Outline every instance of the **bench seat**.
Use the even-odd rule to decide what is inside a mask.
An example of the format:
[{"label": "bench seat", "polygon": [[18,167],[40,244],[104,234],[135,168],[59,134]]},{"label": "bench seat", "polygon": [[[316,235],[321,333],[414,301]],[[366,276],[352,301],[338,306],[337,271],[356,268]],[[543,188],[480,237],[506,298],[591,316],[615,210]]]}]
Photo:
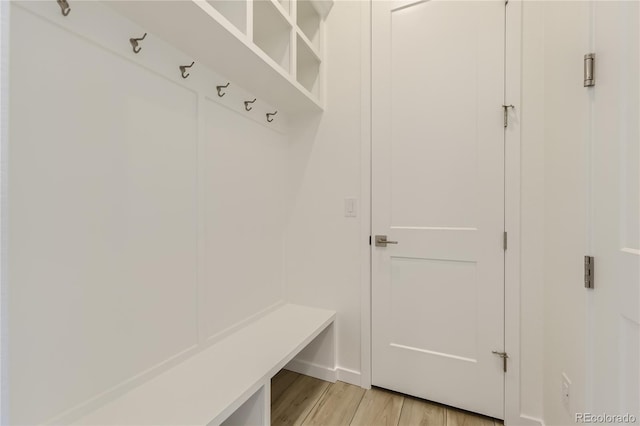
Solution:
[{"label": "bench seat", "polygon": [[78,420],[75,424],[94,425],[220,425],[249,399],[261,392],[262,415],[264,424],[269,424],[270,380],[280,370],[308,344],[334,321],[336,312],[290,304],[285,304],[186,360],[117,398]]}]

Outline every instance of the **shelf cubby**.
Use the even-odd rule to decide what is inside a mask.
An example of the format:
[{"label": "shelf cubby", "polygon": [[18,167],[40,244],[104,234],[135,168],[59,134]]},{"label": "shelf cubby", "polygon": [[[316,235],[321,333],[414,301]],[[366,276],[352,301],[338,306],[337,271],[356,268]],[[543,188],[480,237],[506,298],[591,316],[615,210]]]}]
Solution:
[{"label": "shelf cubby", "polygon": [[297,37],[296,58],[296,71],[297,81],[316,98],[319,98],[320,90],[320,72],[321,60],[303,38],[298,33]]},{"label": "shelf cubby", "polygon": [[207,0],[207,3],[216,9],[220,14],[245,35],[247,34],[247,0]]},{"label": "shelf cubby", "polygon": [[291,13],[291,1],[296,1],[294,0],[277,0],[278,2],[286,12],[289,16]]},{"label": "shelf cubby", "polygon": [[319,47],[321,17],[312,3],[308,0],[297,0],[297,14],[296,21],[299,28],[313,45],[314,45],[317,50]]},{"label": "shelf cubby", "polygon": [[257,46],[284,70],[290,72],[291,33],[292,29],[291,25],[274,4],[269,0],[255,0],[253,6],[254,10],[253,27],[253,42]]},{"label": "shelf cubby", "polygon": [[189,56],[197,63],[209,67],[232,82],[282,110],[290,112],[309,111],[322,111],[323,53],[322,38],[323,24],[333,5],[333,0],[198,0],[156,1],[110,1],[105,3],[134,22],[150,34],[166,41]]}]

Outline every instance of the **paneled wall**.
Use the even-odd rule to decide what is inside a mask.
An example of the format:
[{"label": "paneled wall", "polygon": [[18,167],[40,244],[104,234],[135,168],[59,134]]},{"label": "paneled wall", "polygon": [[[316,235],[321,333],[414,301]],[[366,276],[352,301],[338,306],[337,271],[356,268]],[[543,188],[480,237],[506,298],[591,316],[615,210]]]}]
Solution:
[{"label": "paneled wall", "polygon": [[55,1],[12,3],[10,39],[10,122],[8,202],[9,382],[11,424],[28,424],[69,419],[205,346],[246,320],[283,300],[283,240],[285,221],[285,163],[288,145],[284,113],[269,125],[263,116],[272,106],[258,103],[250,114],[243,109],[242,100],[254,98],[232,83],[223,99],[218,97],[214,86],[229,81],[195,64],[188,79],[181,79],[178,66],[192,61],[151,34],[141,43],[142,53],[134,55],[127,39],[141,36],[145,31],[115,14],[107,5],[91,2],[74,2],[70,16],[63,18]]}]

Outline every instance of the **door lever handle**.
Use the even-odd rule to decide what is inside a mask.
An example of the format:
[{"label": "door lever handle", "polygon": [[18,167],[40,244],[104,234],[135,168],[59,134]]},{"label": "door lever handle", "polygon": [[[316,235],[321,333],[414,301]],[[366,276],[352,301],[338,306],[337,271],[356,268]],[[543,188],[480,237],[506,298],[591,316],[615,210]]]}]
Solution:
[{"label": "door lever handle", "polygon": [[378,247],[386,247],[388,243],[389,244],[398,244],[398,242],[396,241],[391,241],[387,240],[387,236],[385,235],[376,235],[375,238],[375,246]]}]

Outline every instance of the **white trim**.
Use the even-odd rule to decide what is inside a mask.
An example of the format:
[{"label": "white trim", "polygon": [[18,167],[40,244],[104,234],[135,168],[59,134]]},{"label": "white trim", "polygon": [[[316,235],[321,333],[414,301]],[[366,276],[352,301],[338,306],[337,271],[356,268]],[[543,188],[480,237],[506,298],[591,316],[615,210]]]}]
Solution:
[{"label": "white trim", "polygon": [[8,1],[0,1],[0,424],[8,424],[9,420],[8,405],[8,365],[7,358],[8,312],[7,308],[8,300],[7,296],[8,278],[7,246],[8,242],[7,236],[8,190],[8,158],[7,154],[9,133],[8,125],[9,121],[9,45],[10,9]]},{"label": "white trim", "polygon": [[361,386],[361,373],[354,370],[338,367],[336,369],[337,375],[337,379],[340,381],[351,384],[357,386]]},{"label": "white trim", "polygon": [[194,345],[142,371],[107,389],[100,392],[100,393],[78,403],[70,408],[55,414],[48,419],[41,423],[45,425],[67,424],[121,396],[129,391],[158,376],[168,370],[193,356],[201,350],[197,345]]},{"label": "white trim", "polygon": [[371,216],[372,212],[371,203],[371,120],[371,29],[371,2],[361,2],[361,213],[361,328],[361,345],[360,386],[366,389],[371,388],[371,288],[371,247],[369,240],[371,233]]},{"label": "white trim", "polygon": [[286,304],[284,300],[281,300],[249,316],[225,329],[210,336],[206,337],[205,341],[201,343],[203,348],[210,346],[245,327],[249,324],[256,321],[274,311],[280,308]]},{"label": "white trim", "polygon": [[347,383],[357,386],[361,386],[361,373],[357,371],[340,367],[335,367],[333,368],[298,359],[293,359],[283,368],[291,371],[323,380],[334,383],[338,380]]},{"label": "white trim", "polygon": [[297,359],[293,359],[283,368],[301,374],[317,378],[326,381],[334,383],[337,381],[338,376],[337,369]]},{"label": "white trim", "polygon": [[[522,17],[522,1],[512,0],[506,6],[505,51],[505,104],[515,104],[514,113],[505,132],[505,229],[508,233],[509,245],[505,253],[505,350],[509,355],[509,368],[505,376],[505,406],[504,419],[505,425],[532,424],[527,421],[533,419],[521,415],[520,350],[521,283],[520,272],[521,232],[520,224],[521,210],[520,204],[521,188],[521,105]],[[539,424],[536,419],[533,424]]]}]

